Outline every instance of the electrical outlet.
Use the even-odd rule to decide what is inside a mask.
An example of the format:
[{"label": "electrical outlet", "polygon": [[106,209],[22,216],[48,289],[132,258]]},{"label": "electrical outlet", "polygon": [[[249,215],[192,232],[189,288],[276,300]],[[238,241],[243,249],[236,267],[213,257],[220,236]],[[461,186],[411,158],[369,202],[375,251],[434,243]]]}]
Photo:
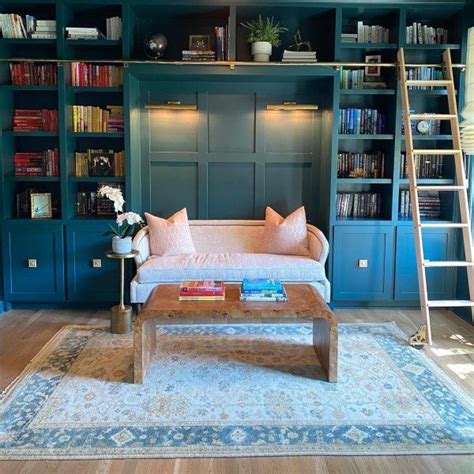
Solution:
[{"label": "electrical outlet", "polygon": [[37,260],[35,259],[28,259],[28,268],[37,268]]},{"label": "electrical outlet", "polygon": [[95,268],[101,268],[102,264],[102,263],[101,259],[93,259],[92,262],[92,267]]},{"label": "electrical outlet", "polygon": [[366,259],[359,259],[358,262],[358,268],[368,268],[368,260]]}]

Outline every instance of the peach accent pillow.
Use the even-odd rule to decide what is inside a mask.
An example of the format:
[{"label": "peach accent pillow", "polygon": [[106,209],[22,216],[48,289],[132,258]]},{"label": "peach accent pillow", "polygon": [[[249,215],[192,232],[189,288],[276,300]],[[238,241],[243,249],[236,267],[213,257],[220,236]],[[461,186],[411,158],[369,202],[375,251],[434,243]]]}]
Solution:
[{"label": "peach accent pillow", "polygon": [[150,242],[150,250],[152,255],[159,256],[165,256],[196,253],[192,238],[188,221],[187,212],[185,208],[172,215],[169,219],[161,218],[145,212],[145,217],[149,228]]},{"label": "peach accent pillow", "polygon": [[280,215],[271,208],[267,206],[266,210],[264,231],[262,247],[262,252],[265,253],[291,255],[306,256],[310,256],[307,237],[306,216],[304,207],[300,207],[285,218]]}]

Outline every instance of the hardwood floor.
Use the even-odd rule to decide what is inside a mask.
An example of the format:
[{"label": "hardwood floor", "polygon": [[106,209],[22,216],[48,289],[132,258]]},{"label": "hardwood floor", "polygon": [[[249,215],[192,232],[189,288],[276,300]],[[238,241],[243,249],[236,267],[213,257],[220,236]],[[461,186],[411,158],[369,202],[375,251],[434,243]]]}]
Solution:
[{"label": "hardwood floor", "polygon": [[[16,461],[0,462],[0,474],[20,473],[25,474],[60,473],[75,474],[109,473],[138,474],[152,473],[161,474],[282,474],[305,473],[385,473],[425,473],[429,474],[448,473],[458,474],[474,472],[474,456],[354,456],[245,458],[201,459],[69,461]],[[108,312],[88,310],[16,310],[0,315],[0,390],[4,390],[51,337],[63,326],[69,324],[99,324],[108,325]],[[432,311],[433,347],[423,349],[446,373],[469,393],[474,393],[474,328],[449,311]],[[407,334],[412,334],[422,322],[420,311],[403,309],[345,309],[336,311],[339,322],[377,322],[394,321]]]}]

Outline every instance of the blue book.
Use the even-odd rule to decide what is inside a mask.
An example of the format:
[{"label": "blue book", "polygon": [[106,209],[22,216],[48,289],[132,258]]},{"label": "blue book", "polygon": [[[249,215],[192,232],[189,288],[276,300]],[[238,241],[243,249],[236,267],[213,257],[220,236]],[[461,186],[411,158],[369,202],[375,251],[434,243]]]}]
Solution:
[{"label": "blue book", "polygon": [[283,286],[281,282],[276,280],[260,278],[258,279],[244,279],[242,283],[242,292],[268,292],[279,293],[283,291]]}]

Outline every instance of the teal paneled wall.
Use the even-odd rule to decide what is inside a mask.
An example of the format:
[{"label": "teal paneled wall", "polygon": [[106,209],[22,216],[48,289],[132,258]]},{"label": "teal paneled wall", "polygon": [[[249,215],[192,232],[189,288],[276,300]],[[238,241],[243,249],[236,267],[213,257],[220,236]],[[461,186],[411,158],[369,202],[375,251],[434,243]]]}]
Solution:
[{"label": "teal paneled wall", "polygon": [[[306,205],[309,220],[317,224],[314,203],[319,201],[322,191],[320,187],[321,142],[330,140],[330,128],[322,126],[321,111],[302,111],[290,112],[266,110],[267,104],[289,101],[317,104],[324,110],[332,102],[333,77],[305,80],[295,78],[277,82],[270,77],[264,82],[235,80],[192,82],[184,80],[177,86],[175,81],[140,81],[141,113],[140,122],[131,125],[137,127],[141,136],[142,209],[166,216],[186,206],[190,218],[211,219],[242,219],[263,218],[265,206],[270,205],[285,215],[300,205]],[[184,103],[197,105],[197,110],[145,110],[145,104],[160,104],[178,100]]]}]

